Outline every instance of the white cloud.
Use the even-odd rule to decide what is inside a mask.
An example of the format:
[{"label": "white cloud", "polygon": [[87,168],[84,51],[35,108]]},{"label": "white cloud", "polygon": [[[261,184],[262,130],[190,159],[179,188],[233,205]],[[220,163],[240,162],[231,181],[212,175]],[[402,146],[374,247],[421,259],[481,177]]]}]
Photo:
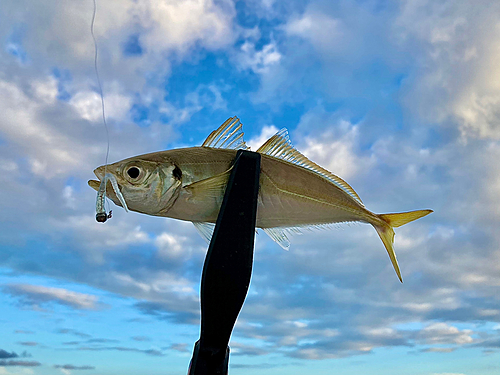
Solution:
[{"label": "white cloud", "polygon": [[430,347],[432,348],[428,348],[421,351],[426,352],[444,353],[450,353],[456,350],[456,348],[450,348],[434,347]]},{"label": "white cloud", "polygon": [[151,290],[151,286],[149,284],[135,280],[129,275],[123,273],[115,272],[111,274],[113,278],[116,279],[117,283],[122,285],[126,287],[132,287],[144,292],[148,292]]},{"label": "white cloud", "polygon": [[157,1],[148,0],[137,3],[134,12],[143,28],[147,30],[144,36],[144,43],[147,50],[161,50],[173,48],[183,50],[199,41],[207,48],[219,48],[233,41],[232,24],[235,15],[234,6],[230,1],[222,1],[217,3],[212,0],[190,0],[181,2],[169,0]]},{"label": "white cloud", "polygon": [[38,307],[39,304],[43,304],[49,302],[56,302],[61,304],[70,306],[77,309],[88,310],[94,310],[98,308],[98,298],[97,296],[71,291],[66,289],[60,288],[47,287],[39,285],[23,284],[10,284],[5,289],[11,295],[19,297],[29,304],[34,307]]},{"label": "white cloud", "polygon": [[[98,3],[94,30],[101,49],[102,58],[123,68],[128,64],[137,67],[132,61],[121,61],[120,54],[108,54],[109,51],[118,52],[130,33],[138,33],[147,53],[156,54],[173,50],[184,51],[198,43],[207,48],[219,48],[232,42],[234,36],[233,29],[233,19],[235,15],[234,4],[228,1],[199,0],[177,1],[171,0],[151,1],[112,0]],[[5,3],[6,10],[12,15],[0,31],[6,34],[9,27],[16,27],[23,23],[28,26],[23,38],[23,47],[35,60],[49,50],[54,60],[67,67],[86,66],[93,68],[94,48],[90,34],[90,23],[92,16],[92,3],[72,3],[65,7],[59,7],[58,1],[48,1],[43,4],[33,4],[28,2],[23,6],[14,1]]]},{"label": "white cloud", "polygon": [[66,202],[66,206],[70,208],[75,209],[76,207],[76,199],[74,195],[74,190],[71,185],[66,185],[64,188],[62,193],[63,197],[63,198]]},{"label": "white cloud", "polygon": [[366,333],[370,335],[377,336],[392,336],[396,334],[396,332],[393,328],[385,327],[381,327],[383,328],[378,328],[368,329]]},{"label": "white cloud", "polygon": [[326,132],[317,138],[309,137],[305,139],[305,144],[302,148],[302,153],[321,166],[341,177],[346,179],[355,175],[362,168],[367,166],[362,164],[352,148],[354,148],[357,134],[357,127],[342,120],[340,127],[346,133],[339,139],[333,136],[332,132]]},{"label": "white cloud", "polygon": [[459,129],[463,138],[474,137],[500,139],[500,128],[498,124],[500,117],[499,107],[500,101],[500,51],[497,46],[500,41],[500,27],[497,20],[500,10],[499,2],[493,1],[482,2],[480,7],[468,1],[408,1],[403,2],[400,13],[395,21],[393,33],[399,38],[399,43],[409,49],[419,63],[410,79],[410,83],[406,88],[405,102],[409,109],[427,121],[445,123],[451,119]]},{"label": "white cloud", "polygon": [[[71,98],[69,102],[74,108],[77,113],[84,119],[91,122],[102,123],[102,112],[101,97],[97,92],[91,91],[78,91]],[[122,94],[117,91],[109,91],[105,93],[105,112],[107,120],[111,120],[115,119],[119,121],[127,120],[130,109],[132,104],[132,100],[129,96]]]},{"label": "white cloud", "polygon": [[205,108],[210,108],[213,110],[227,109],[227,103],[222,94],[226,89],[226,87],[217,85],[212,83],[208,85],[201,84],[193,91],[186,94],[184,98],[184,106],[180,107],[171,103],[166,101],[160,104],[158,111],[169,118],[169,124],[176,125],[188,123],[193,115]]},{"label": "white cloud", "polygon": [[[105,97],[107,113],[110,119],[124,120],[130,109],[132,97],[138,94],[154,97],[154,101],[161,103],[165,97],[163,83],[170,70],[170,62],[193,58],[191,51],[201,49],[215,50],[231,46],[238,34],[233,25],[235,14],[234,4],[230,1],[196,0],[178,1],[170,0],[152,1],[113,0],[98,3],[94,29],[99,49],[98,66]],[[63,84],[71,97],[70,102],[82,117],[91,121],[97,121],[100,117],[100,100],[95,91],[96,81],[94,71],[94,47],[90,32],[90,24],[92,16],[92,3],[72,3],[60,8],[58,1],[49,1],[42,3],[7,1],[4,6],[4,11],[12,16],[0,25],[0,35],[16,34],[16,30],[22,30],[22,38],[16,41],[29,58],[30,64],[23,64],[21,75],[32,76],[30,80],[37,81],[42,72],[49,72],[56,68],[67,76]],[[138,54],[130,56],[123,52],[131,37],[135,38],[141,50]],[[57,80],[51,77],[53,90],[44,92],[40,86],[38,96],[53,100],[57,94]],[[7,72],[18,73],[13,65],[8,64],[17,57],[5,52],[2,66]]]},{"label": "white cloud", "polygon": [[23,91],[15,84],[0,80],[0,110],[3,115],[3,119],[0,123],[0,132],[10,141],[16,143],[22,148],[30,163],[33,173],[42,177],[49,178],[67,171],[85,163],[83,156],[87,151],[88,146],[77,143],[66,135],[64,127],[58,129],[57,125],[49,123],[44,119],[44,111],[50,108],[56,94],[51,79],[47,85],[38,82],[34,84],[31,96]]},{"label": "white cloud", "polygon": [[[392,95],[389,82],[402,76],[400,96],[406,110],[412,117],[406,120],[457,127],[464,141],[471,137],[500,139],[500,54],[498,47],[500,40],[500,26],[497,21],[500,14],[500,3],[494,0],[488,0],[478,5],[467,0],[424,1],[404,0],[399,6],[375,12],[366,4],[346,4],[336,7],[317,2],[309,3],[304,11],[289,18],[283,29],[288,37],[284,48],[280,46],[286,67],[268,76],[262,85],[261,95],[267,94],[263,101],[269,101],[273,95],[284,99],[292,95],[289,81],[298,79],[302,82],[311,82],[311,86],[336,100],[347,97],[368,98],[377,106],[376,95],[382,98]],[[368,70],[374,64],[384,66],[380,71],[372,72]],[[303,56],[308,56],[302,61],[294,52],[301,51]],[[371,76],[370,88],[365,84],[366,76]],[[315,67],[314,71],[307,72],[308,63]],[[377,78],[384,80],[379,86],[376,82]]]},{"label": "white cloud", "polygon": [[57,88],[58,82],[54,77],[49,76],[32,82],[31,84],[34,95],[38,100],[44,104],[54,104],[57,98],[58,92],[58,86]]},{"label": "white cloud", "polygon": [[277,133],[279,129],[273,125],[267,125],[262,128],[260,135],[254,137],[246,141],[246,144],[250,147],[252,151],[255,151],[261,146],[271,137]]},{"label": "white cloud", "polygon": [[473,331],[468,329],[460,330],[453,326],[449,325],[445,323],[434,323],[426,327],[418,333],[418,338],[427,344],[456,344],[460,345],[467,344],[474,342],[472,335]]},{"label": "white cloud", "polygon": [[297,142],[292,139],[292,143],[297,146],[298,150],[317,164],[344,179],[349,183],[348,179],[367,169],[372,165],[373,161],[366,157],[357,154],[359,141],[358,126],[353,124],[341,118],[336,118],[336,114],[327,113],[320,105],[302,116],[298,127]]},{"label": "white cloud", "polygon": [[[0,79],[0,112],[2,116],[0,123],[0,133],[7,145],[3,145],[5,151],[9,153],[9,158],[0,164],[0,168],[13,172],[19,169],[19,159],[26,160],[30,170],[37,178],[46,180],[63,177],[70,173],[77,176],[91,177],[91,170],[103,163],[106,150],[106,135],[101,119],[101,109],[100,98],[95,92],[84,89],[78,91],[74,88],[69,102],[57,100],[58,90],[53,77],[41,73],[32,83],[28,74],[25,83],[21,78],[25,71],[17,70],[11,81]],[[152,123],[146,132],[136,125],[127,120],[132,101],[118,85],[105,99],[110,139],[110,160],[121,159],[136,154],[149,152],[157,148],[160,143],[165,142],[172,137],[172,127],[167,124]],[[214,93],[214,102],[220,103],[221,98],[217,98]],[[27,173],[24,162],[21,173]]]},{"label": "white cloud", "polygon": [[163,232],[155,239],[155,244],[158,249],[158,254],[161,258],[166,259],[174,258],[175,259],[187,254],[188,250],[184,248],[185,237],[177,236],[169,233]]},{"label": "white cloud", "polygon": [[308,40],[317,48],[321,50],[333,50],[336,44],[342,41],[343,34],[341,21],[330,16],[328,14],[322,13],[309,9],[305,13],[298,17],[291,18],[285,26],[286,33],[291,36],[298,36]]},{"label": "white cloud", "polygon": [[33,370],[28,368],[17,368],[12,372],[7,369],[7,367],[1,366],[0,367],[0,375],[31,375],[35,374]]},{"label": "white cloud", "polygon": [[196,297],[198,292],[195,288],[195,285],[187,279],[179,276],[179,275],[163,271],[158,271],[142,277],[140,281],[132,276],[132,275],[120,272],[113,272],[111,276],[118,284],[124,287],[135,289],[133,294],[140,298],[155,301],[169,300],[169,295],[174,294],[183,297]]},{"label": "white cloud", "polygon": [[67,216],[63,221],[56,217],[49,220],[52,226],[51,235],[57,238],[63,233],[70,231],[72,236],[80,245],[79,247],[88,260],[100,264],[104,263],[105,254],[109,252],[113,252],[131,245],[138,245],[152,242],[147,233],[138,226],[126,220],[116,220],[105,224],[97,223],[93,215],[77,215],[75,216]]},{"label": "white cloud", "polygon": [[243,69],[249,69],[258,74],[269,74],[271,68],[279,63],[282,57],[281,53],[278,50],[276,43],[272,42],[263,46],[261,50],[256,50],[254,42],[246,41],[240,46],[240,51],[236,56],[236,60],[239,66]]},{"label": "white cloud", "polygon": [[[78,92],[71,98],[70,103],[75,109],[80,116],[84,119],[89,121],[94,122],[100,119],[102,112],[101,104],[101,100],[100,95],[95,92],[86,91],[88,92]],[[108,98],[106,95],[106,103]]]},{"label": "white cloud", "polygon": [[17,163],[11,160],[5,159],[0,159],[0,169],[4,172],[14,172],[18,171],[19,167]]}]

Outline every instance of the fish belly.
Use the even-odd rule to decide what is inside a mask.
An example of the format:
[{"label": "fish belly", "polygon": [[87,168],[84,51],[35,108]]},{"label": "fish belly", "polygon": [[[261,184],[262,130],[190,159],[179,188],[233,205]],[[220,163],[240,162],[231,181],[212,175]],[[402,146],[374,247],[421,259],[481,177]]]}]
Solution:
[{"label": "fish belly", "polygon": [[303,226],[356,221],[364,221],[363,216],[348,210],[341,206],[334,206],[295,197],[292,198],[280,195],[274,195],[270,196],[264,196],[258,205],[256,226],[260,228],[287,227]]}]

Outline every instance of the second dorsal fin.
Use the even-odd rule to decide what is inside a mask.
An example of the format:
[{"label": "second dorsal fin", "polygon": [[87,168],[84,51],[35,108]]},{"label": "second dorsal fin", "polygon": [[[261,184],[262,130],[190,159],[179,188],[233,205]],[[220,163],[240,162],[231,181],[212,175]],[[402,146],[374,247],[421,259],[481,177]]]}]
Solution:
[{"label": "second dorsal fin", "polygon": [[266,141],[257,151],[257,152],[278,158],[303,167],[319,175],[328,180],[347,193],[359,203],[364,206],[359,196],[349,184],[339,177],[330,172],[311,161],[292,146],[291,142],[289,139],[287,128],[283,128],[273,136]]},{"label": "second dorsal fin", "polygon": [[248,150],[249,148],[246,144],[243,138],[242,124],[238,118],[235,116],[226,120],[218,129],[213,131],[202,144],[202,147],[222,148],[231,149],[243,149]]}]

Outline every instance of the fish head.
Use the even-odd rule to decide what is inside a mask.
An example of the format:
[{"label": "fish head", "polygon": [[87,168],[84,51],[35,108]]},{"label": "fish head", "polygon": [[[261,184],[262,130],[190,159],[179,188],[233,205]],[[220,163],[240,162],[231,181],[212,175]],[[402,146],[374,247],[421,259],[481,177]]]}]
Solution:
[{"label": "fish head", "polygon": [[[87,183],[98,192],[101,181],[104,179],[105,174],[110,174],[114,176],[121,194],[130,210],[152,215],[161,215],[167,212],[172,206],[179,195],[182,183],[182,172],[173,162],[166,160],[150,160],[140,157],[134,157],[118,162],[99,167],[93,170],[99,181],[91,180]],[[106,187],[106,196],[112,200],[117,206],[122,206],[109,180]]]}]

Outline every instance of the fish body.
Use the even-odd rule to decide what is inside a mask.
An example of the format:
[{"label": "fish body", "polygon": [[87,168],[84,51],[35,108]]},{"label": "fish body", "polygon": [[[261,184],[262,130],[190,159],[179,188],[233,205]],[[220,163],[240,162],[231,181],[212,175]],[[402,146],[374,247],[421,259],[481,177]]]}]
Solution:
[{"label": "fish body", "polygon": [[[288,248],[287,230],[345,222],[364,222],[373,225],[385,245],[398,276],[402,280],[393,247],[394,232],[393,228],[429,214],[432,210],[423,210],[397,214],[378,215],[366,209],[358,195],[345,181],[312,162],[291,146],[286,130],[281,130],[256,151],[262,154],[257,211],[256,227],[261,228],[283,247]],[[194,222],[197,227],[215,223],[221,206],[230,172],[238,149],[246,147],[242,139],[241,125],[237,118],[230,118],[208,137],[202,147],[183,148],[152,153],[134,157],[112,164],[100,167],[94,171],[99,180],[104,178],[105,171],[114,176],[129,210],[147,214]],[[116,204],[123,206],[110,185],[107,196]],[[90,186],[98,190],[101,181],[88,181]]]}]

